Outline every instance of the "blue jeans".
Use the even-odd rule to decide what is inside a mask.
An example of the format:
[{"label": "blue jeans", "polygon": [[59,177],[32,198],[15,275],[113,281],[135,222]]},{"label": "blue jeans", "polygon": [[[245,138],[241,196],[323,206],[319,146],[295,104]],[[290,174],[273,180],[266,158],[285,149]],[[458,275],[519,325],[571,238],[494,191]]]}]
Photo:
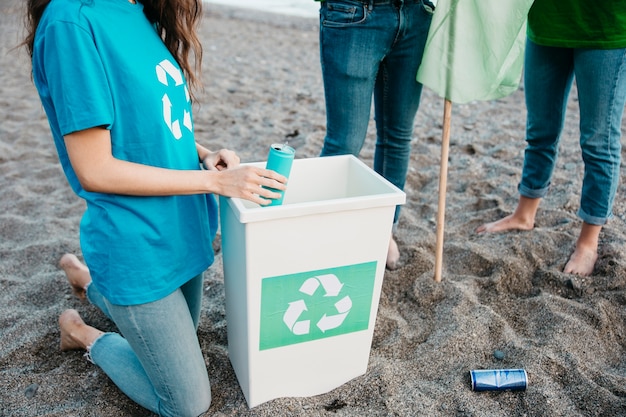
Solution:
[{"label": "blue jeans", "polygon": [[[403,190],[409,165],[414,119],[419,105],[422,87],[415,79],[420,64],[432,16],[432,9],[419,0],[327,0],[322,3],[320,11],[320,55],[325,94],[327,121],[327,130],[321,156],[348,154],[358,156],[364,143],[368,127],[373,94],[377,135],[374,159],[374,170]],[[398,221],[399,205],[394,216],[394,223]]]},{"label": "blue jeans", "polygon": [[200,315],[203,284],[203,276],[199,275],[165,298],[151,303],[129,306],[113,305],[104,298],[94,285],[89,285],[87,293],[89,300],[98,307],[114,322],[124,337],[116,333],[106,333],[97,339],[90,348],[90,357],[126,395],[143,407],[161,416],[197,416],[208,410],[211,400],[210,385],[207,370],[196,333]]},{"label": "blue jeans", "polygon": [[578,216],[586,223],[594,225],[604,225],[612,215],[612,208],[620,176],[621,136],[621,122],[626,100],[626,49],[596,50],[539,46],[528,39],[526,46],[525,65],[525,94],[528,113],[526,138],[527,144],[519,191],[521,195],[530,198],[541,198],[547,194],[558,154],[559,139],[563,127],[568,97],[574,76],[577,84],[580,111],[580,145],[585,168]]}]

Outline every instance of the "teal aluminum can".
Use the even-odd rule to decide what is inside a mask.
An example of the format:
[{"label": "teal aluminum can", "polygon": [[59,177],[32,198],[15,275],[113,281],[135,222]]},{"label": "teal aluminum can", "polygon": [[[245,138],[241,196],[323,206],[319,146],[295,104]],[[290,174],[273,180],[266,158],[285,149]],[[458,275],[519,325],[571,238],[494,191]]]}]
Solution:
[{"label": "teal aluminum can", "polygon": [[[270,147],[266,165],[266,169],[272,170],[288,178],[289,177],[292,165],[295,155],[295,149],[285,144],[274,143]],[[281,197],[277,199],[273,199],[271,203],[267,206],[275,206],[283,204],[284,195],[283,191],[267,187],[270,189],[281,194]]]},{"label": "teal aluminum can", "polygon": [[470,372],[472,388],[473,391],[495,391],[518,390],[525,390],[528,383],[528,379],[526,371],[523,369],[497,369],[493,370],[471,370]]}]

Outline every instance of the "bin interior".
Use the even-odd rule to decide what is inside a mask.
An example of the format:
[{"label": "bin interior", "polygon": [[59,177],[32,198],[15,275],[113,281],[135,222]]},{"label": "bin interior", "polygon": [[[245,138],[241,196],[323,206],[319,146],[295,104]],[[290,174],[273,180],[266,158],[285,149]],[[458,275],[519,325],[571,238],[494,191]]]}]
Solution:
[{"label": "bin interior", "polygon": [[[352,155],[335,156],[301,159],[294,160],[284,200],[282,206],[262,207],[250,201],[234,198],[229,199],[241,222],[261,220],[266,220],[270,217],[289,217],[305,213],[307,207],[318,206],[330,207],[334,210],[349,210],[357,207],[364,208],[364,201],[368,201],[367,206],[389,205],[404,204],[405,196],[403,192]],[[252,165],[265,167],[264,161]]]}]

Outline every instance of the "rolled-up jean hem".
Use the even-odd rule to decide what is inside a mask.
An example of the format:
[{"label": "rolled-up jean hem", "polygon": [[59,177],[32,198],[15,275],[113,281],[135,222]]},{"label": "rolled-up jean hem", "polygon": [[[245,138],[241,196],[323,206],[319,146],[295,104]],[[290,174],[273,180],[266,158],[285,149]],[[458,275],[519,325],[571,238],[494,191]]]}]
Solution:
[{"label": "rolled-up jean hem", "polygon": [[528,198],[536,199],[537,198],[541,198],[545,197],[548,191],[548,187],[547,187],[540,189],[531,189],[522,185],[523,184],[519,184],[518,186],[518,190],[521,196]]},{"label": "rolled-up jean hem", "polygon": [[592,216],[588,214],[581,208],[577,211],[577,216],[582,219],[585,223],[592,225],[596,225],[601,226],[605,225],[608,221],[608,220],[614,216],[610,213],[608,217],[600,217]]}]

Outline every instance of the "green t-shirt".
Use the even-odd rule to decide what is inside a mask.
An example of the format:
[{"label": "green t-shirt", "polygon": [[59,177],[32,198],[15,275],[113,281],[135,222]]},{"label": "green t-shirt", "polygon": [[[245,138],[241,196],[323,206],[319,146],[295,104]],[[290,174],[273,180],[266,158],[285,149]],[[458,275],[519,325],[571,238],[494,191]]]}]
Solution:
[{"label": "green t-shirt", "polygon": [[599,1],[579,0],[535,0],[529,12],[528,19],[528,38],[539,45],[578,48],[613,49],[626,47],[626,0],[603,0]]}]

